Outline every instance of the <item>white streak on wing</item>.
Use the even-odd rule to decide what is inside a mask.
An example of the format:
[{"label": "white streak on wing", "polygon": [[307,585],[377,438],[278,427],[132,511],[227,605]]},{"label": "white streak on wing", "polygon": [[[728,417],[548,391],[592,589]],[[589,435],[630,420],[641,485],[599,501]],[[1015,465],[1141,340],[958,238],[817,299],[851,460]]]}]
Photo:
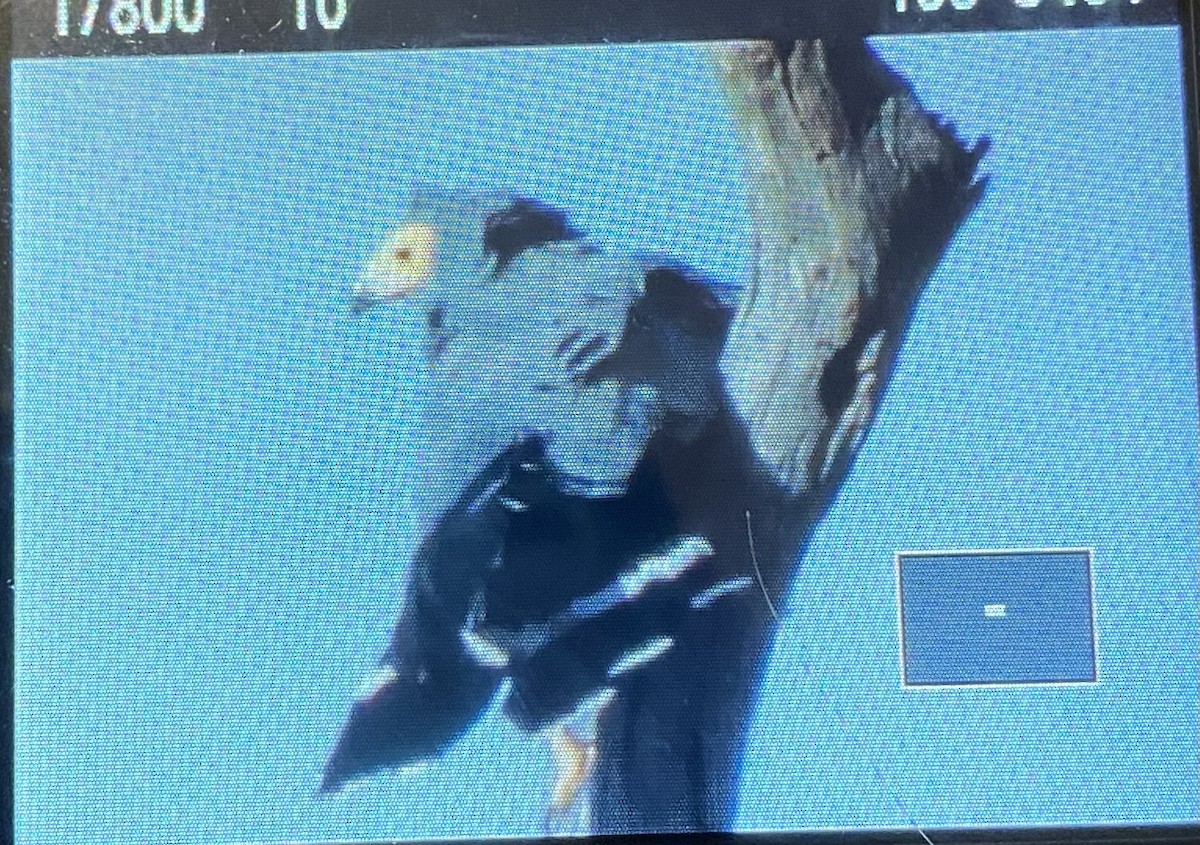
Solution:
[{"label": "white streak on wing", "polygon": [[370,674],[364,678],[355,694],[355,698],[359,700],[366,700],[372,698],[388,685],[394,682],[398,677],[398,673],[393,666],[385,664],[380,666]]},{"label": "white streak on wing", "polygon": [[567,608],[547,622],[523,625],[518,631],[489,630],[484,640],[485,646],[477,652],[475,642],[468,642],[469,636],[479,636],[474,629],[475,620],[471,619],[460,633],[464,646],[482,665],[502,666],[489,649],[505,653],[506,662],[513,653],[529,655],[545,647],[555,638],[579,625],[603,615],[619,605],[638,599],[651,585],[674,581],[714,552],[711,543],[703,537],[690,535],[682,538],[666,553],[639,557],[633,567],[621,574],[599,591],[574,600]]},{"label": "white streak on wing", "polygon": [[651,640],[638,647],[627,652],[608,670],[608,678],[613,679],[648,663],[659,657],[674,646],[674,638],[663,636]]},{"label": "white streak on wing", "polygon": [[507,668],[509,661],[509,656],[504,649],[469,628],[462,628],[459,635],[460,641],[469,656],[479,665],[500,669]]},{"label": "white streak on wing", "polygon": [[521,513],[526,511],[530,508],[528,504],[507,496],[500,496],[499,501],[508,511],[515,513]]},{"label": "white streak on wing", "polygon": [[468,507],[468,513],[472,514],[476,514],[483,508],[485,504],[505,483],[505,479],[501,478],[494,481],[487,486],[476,498],[472,500]]},{"label": "white streak on wing", "polygon": [[706,538],[695,536],[687,536],[665,554],[643,558],[636,568],[618,577],[618,585],[625,600],[637,598],[652,584],[676,579],[702,559],[713,554],[713,548]]},{"label": "white streak on wing", "polygon": [[614,582],[597,592],[573,601],[565,612],[561,616],[565,623],[562,627],[568,627],[577,622],[599,616],[616,606],[626,599],[618,583]]},{"label": "white streak on wing", "polygon": [[645,556],[639,559],[633,568],[622,573],[611,583],[599,591],[574,601],[563,615],[567,624],[600,616],[622,603],[634,600],[643,594],[646,589],[655,584],[673,581],[684,574],[699,561],[713,554],[712,546],[704,537],[686,536],[665,554]]},{"label": "white streak on wing", "polygon": [[692,597],[690,601],[691,609],[700,610],[707,608],[722,597],[736,593],[753,586],[754,582],[750,576],[740,576],[735,578],[719,582]]}]

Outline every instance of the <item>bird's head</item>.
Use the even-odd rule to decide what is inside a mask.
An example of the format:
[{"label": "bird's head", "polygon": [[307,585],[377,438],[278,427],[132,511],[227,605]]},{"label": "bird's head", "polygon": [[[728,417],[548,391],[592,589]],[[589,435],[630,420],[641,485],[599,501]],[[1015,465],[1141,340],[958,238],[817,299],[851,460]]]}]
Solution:
[{"label": "bird's head", "polygon": [[456,291],[469,290],[477,285],[485,263],[483,233],[487,214],[504,199],[485,195],[416,188],[413,192],[403,218],[389,230],[365,264],[353,289],[351,312],[360,313],[378,304],[404,301],[453,298]]},{"label": "bird's head", "polygon": [[500,192],[456,192],[437,188],[419,187],[413,190],[405,218],[382,239],[381,243],[362,270],[352,293],[351,311],[358,314],[377,304],[415,299],[418,295],[430,300],[469,303],[523,251],[556,242],[579,240],[583,234],[570,225],[564,212],[536,200]]}]

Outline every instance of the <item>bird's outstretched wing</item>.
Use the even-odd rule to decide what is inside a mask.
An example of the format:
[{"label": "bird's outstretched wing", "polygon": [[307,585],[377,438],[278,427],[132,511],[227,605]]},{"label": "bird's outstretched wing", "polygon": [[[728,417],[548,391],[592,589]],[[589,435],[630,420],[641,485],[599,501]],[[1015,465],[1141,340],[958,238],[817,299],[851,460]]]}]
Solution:
[{"label": "bird's outstretched wing", "polygon": [[487,571],[501,554],[507,514],[496,493],[513,463],[522,461],[523,444],[517,443],[495,458],[465,489],[420,545],[411,564],[405,603],[388,649],[361,690],[324,770],[320,792],[335,792],[349,780],[381,768],[406,765],[441,752],[467,728],[491,698],[503,675],[498,667],[465,648],[461,637],[468,614],[479,596]]},{"label": "bird's outstretched wing", "polygon": [[422,314],[425,327],[414,445],[413,502],[421,543],[409,567],[401,615],[377,680],[357,702],[326,769],[324,791],[381,767],[403,765],[441,752],[480,714],[504,676],[513,679],[505,709],[514,722],[532,731],[551,725],[664,650],[696,594],[711,586],[704,564],[711,551],[702,535],[688,535],[657,467],[642,460],[652,440],[688,441],[698,435],[720,406],[717,362],[731,317],[729,308],[688,269],[602,249],[570,224],[563,213],[535,200],[496,194],[464,195],[416,192],[406,220],[385,239],[354,293],[355,312],[387,300],[402,300]]},{"label": "bird's outstretched wing", "polygon": [[389,647],[359,695],[325,768],[321,792],[334,792],[350,780],[384,768],[405,766],[442,753],[477,719],[505,678],[510,680],[503,710],[516,725],[531,732],[548,728],[571,716],[584,704],[621,687],[641,669],[670,650],[690,615],[705,613],[716,600],[747,588],[749,581],[713,583],[712,546],[703,536],[679,534],[673,510],[653,469],[638,469],[626,494],[615,499],[588,498],[565,492],[539,437],[519,437],[472,480],[451,507],[441,514],[412,560],[403,607]]}]

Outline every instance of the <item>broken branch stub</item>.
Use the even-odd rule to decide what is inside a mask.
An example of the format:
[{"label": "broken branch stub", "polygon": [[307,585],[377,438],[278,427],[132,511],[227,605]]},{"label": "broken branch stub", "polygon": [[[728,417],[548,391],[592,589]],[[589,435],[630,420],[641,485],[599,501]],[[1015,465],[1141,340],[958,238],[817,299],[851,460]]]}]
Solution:
[{"label": "broken branch stub", "polygon": [[[969,150],[919,106],[903,85],[895,85],[868,126],[858,132],[848,119],[839,92],[858,80],[832,80],[823,44],[800,41],[785,53],[770,42],[746,42],[717,48],[717,66],[744,144],[747,186],[754,242],[749,282],[722,358],[721,370],[733,409],[744,425],[757,458],[786,493],[798,495],[836,489],[870,421],[916,297],[951,236],[983,191],[974,174],[985,144]],[[874,67],[855,66],[868,86],[867,73],[882,66],[867,52]]]}]

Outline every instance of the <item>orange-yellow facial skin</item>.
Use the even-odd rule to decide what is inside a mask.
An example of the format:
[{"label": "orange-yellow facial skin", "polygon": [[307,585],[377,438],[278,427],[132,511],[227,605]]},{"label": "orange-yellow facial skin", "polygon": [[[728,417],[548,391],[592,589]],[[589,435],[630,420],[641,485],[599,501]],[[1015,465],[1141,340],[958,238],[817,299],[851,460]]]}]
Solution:
[{"label": "orange-yellow facial skin", "polygon": [[551,739],[552,749],[555,761],[556,777],[550,799],[550,811],[564,811],[574,803],[580,791],[590,776],[595,763],[596,749],[594,744],[576,737],[570,730],[564,727],[558,727]]},{"label": "orange-yellow facial skin", "polygon": [[366,265],[355,288],[351,307],[354,312],[360,312],[378,303],[403,299],[411,295],[431,279],[436,269],[438,232],[432,225],[425,223],[408,223],[399,227],[388,236]]}]

